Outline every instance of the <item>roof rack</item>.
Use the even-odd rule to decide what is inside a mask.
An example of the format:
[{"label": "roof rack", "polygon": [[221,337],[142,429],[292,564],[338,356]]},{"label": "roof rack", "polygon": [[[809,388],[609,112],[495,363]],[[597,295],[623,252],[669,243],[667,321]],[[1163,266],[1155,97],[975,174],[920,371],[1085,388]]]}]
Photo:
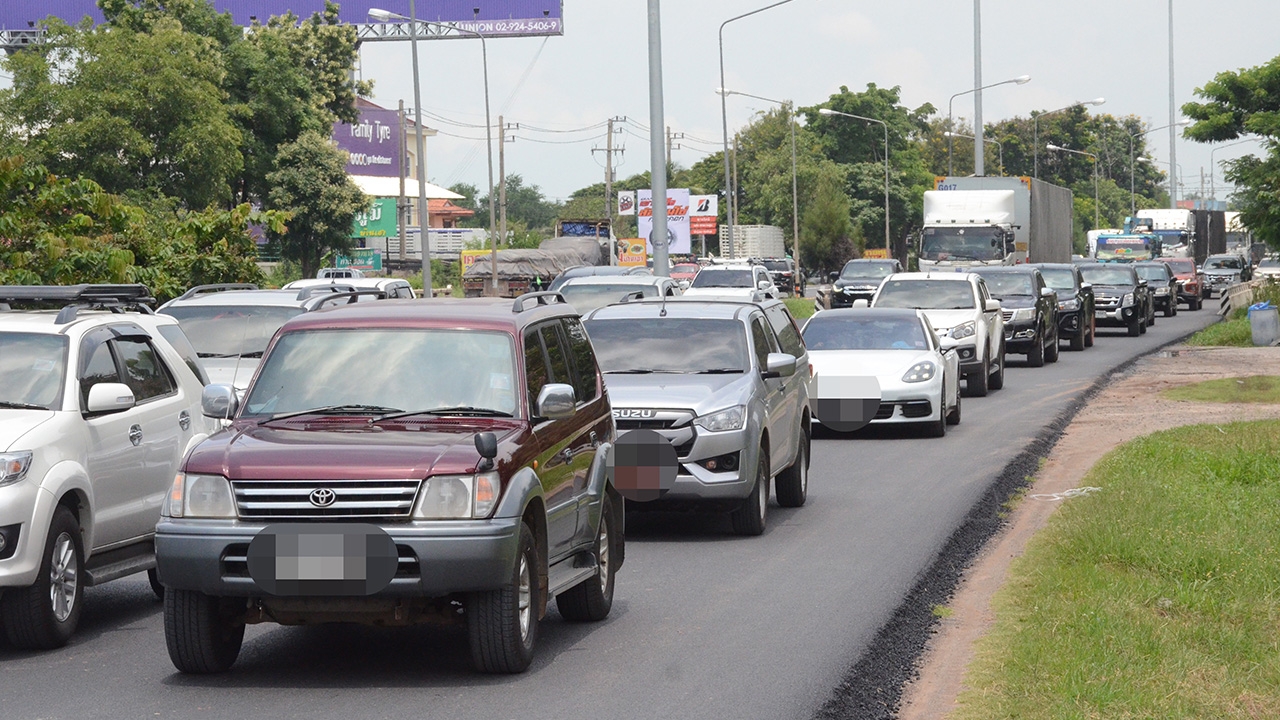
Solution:
[{"label": "roof rack", "polygon": [[619,301],[619,303],[625,303],[644,300],[646,297],[643,290],[637,290],[625,293]]},{"label": "roof rack", "polygon": [[524,304],[530,300],[537,300],[537,306],[544,306],[554,304],[568,304],[562,294],[556,291],[542,291],[523,294],[516,298],[513,305],[512,312],[518,314],[526,311]]},{"label": "roof rack", "polygon": [[197,286],[190,289],[178,298],[178,300],[187,300],[199,295],[225,291],[242,290],[256,290],[260,289],[258,285],[247,283],[225,283],[221,284],[210,284]]},{"label": "roof rack", "polygon": [[55,320],[56,324],[66,324],[75,319],[80,309],[106,309],[117,313],[130,309],[147,314],[154,314],[149,304],[155,303],[155,299],[147,287],[140,284],[81,284],[68,286],[0,286],[0,303],[7,307],[17,304],[31,304],[61,306],[61,310]]},{"label": "roof rack", "polygon": [[328,303],[335,303],[340,300],[346,300],[348,305],[358,301],[358,297],[367,296],[375,297],[379,299],[387,299],[387,291],[376,289],[363,289],[338,292],[334,292],[326,295],[309,298],[306,303],[306,310],[310,312],[318,310]]},{"label": "roof rack", "polygon": [[325,285],[318,285],[306,287],[300,289],[296,299],[299,301],[305,301],[317,295],[327,295],[335,293],[349,293],[356,292],[357,288],[349,284],[332,283]]}]

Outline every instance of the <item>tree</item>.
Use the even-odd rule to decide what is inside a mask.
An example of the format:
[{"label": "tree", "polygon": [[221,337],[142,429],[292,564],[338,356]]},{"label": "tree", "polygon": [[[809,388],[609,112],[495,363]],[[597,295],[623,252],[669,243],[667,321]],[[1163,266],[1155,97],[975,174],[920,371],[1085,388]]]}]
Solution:
[{"label": "tree", "polygon": [[269,208],[290,213],[291,219],[286,228],[274,229],[268,234],[279,246],[282,257],[300,263],[304,277],[314,276],[327,253],[348,253],[353,243],[350,234],[356,213],[369,206],[369,201],[345,173],[346,155],[331,142],[327,134],[312,131],[303,134],[297,141],[281,147],[276,157],[275,170],[265,178],[272,188],[267,197]]},{"label": "tree", "polygon": [[1182,107],[1185,115],[1195,121],[1184,133],[1190,139],[1204,143],[1217,143],[1253,134],[1262,138],[1262,157],[1251,155],[1226,163],[1226,178],[1239,186],[1233,200],[1240,210],[1242,221],[1258,239],[1267,243],[1274,249],[1280,249],[1280,56],[1262,65],[1238,71],[1222,72],[1194,93],[1206,102],[1189,102]]},{"label": "tree", "polygon": [[[558,205],[547,200],[537,185],[525,185],[521,175],[508,174],[506,178],[507,215],[509,224],[517,220],[533,232],[542,232],[544,236],[549,236],[558,213]],[[487,194],[477,200],[480,207],[476,217],[483,217],[487,226],[489,196]],[[502,208],[495,201],[495,210],[500,213]]]},{"label": "tree", "polygon": [[850,221],[850,200],[844,192],[840,178],[829,176],[819,181],[811,198],[803,212],[802,233],[802,257],[805,266],[827,272],[839,270],[847,260],[857,256],[859,242],[861,238],[860,230]]}]

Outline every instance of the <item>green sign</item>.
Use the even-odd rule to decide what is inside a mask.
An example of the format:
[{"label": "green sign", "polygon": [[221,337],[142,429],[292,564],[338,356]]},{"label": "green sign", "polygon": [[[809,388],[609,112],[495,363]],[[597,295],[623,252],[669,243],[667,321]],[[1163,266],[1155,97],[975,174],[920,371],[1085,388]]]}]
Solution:
[{"label": "green sign", "polygon": [[352,268],[364,271],[372,271],[379,272],[383,270],[383,254],[381,249],[361,248],[354,248],[351,253],[351,257],[341,256],[335,256],[335,268]]},{"label": "green sign", "polygon": [[356,214],[351,237],[358,239],[376,237],[380,238],[397,237],[398,233],[396,213],[397,198],[375,198],[373,204],[366,210]]}]

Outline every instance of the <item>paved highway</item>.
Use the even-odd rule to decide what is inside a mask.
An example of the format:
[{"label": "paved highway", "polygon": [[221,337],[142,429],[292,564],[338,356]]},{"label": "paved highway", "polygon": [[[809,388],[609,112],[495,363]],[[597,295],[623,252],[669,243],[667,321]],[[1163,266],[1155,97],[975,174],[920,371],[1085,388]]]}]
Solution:
[{"label": "paved highway", "polygon": [[769,531],[761,538],[736,538],[725,519],[656,515],[629,521],[628,558],[619,575],[614,610],[607,622],[593,625],[567,624],[552,610],[542,627],[538,656],[528,673],[512,677],[480,676],[468,668],[465,636],[455,630],[250,626],[240,660],[228,675],[186,677],[175,673],[166,654],[160,607],[142,576],[88,590],[81,629],[64,650],[25,654],[0,646],[0,718],[206,717],[211,718],[370,718],[375,717],[496,718],[809,718],[819,709],[1003,467],[1086,388],[1115,366],[1214,321],[1210,309],[1164,319],[1139,339],[1107,330],[1086,353],[1063,352],[1060,363],[1036,369],[1009,366],[1004,390],[963,401],[963,422],[943,439],[927,439],[902,431],[869,431],[850,437],[824,437],[814,442],[809,502],[798,510],[771,507]]}]

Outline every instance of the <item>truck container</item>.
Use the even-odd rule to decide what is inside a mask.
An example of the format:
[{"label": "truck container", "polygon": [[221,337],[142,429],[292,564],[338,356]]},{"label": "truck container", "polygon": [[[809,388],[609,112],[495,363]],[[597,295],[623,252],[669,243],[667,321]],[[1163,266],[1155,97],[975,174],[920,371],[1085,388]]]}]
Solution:
[{"label": "truck container", "polygon": [[1148,226],[1161,240],[1162,257],[1192,257],[1196,225],[1194,212],[1187,209],[1140,209],[1137,214],[1136,224]]},{"label": "truck container", "polygon": [[1194,234],[1192,240],[1192,250],[1190,256],[1194,258],[1197,265],[1203,264],[1208,255],[1227,253],[1227,212],[1216,210],[1193,210],[1195,223]]},{"label": "truck container", "polygon": [[734,225],[733,230],[734,247],[731,252],[726,243],[727,226],[720,226],[720,249],[722,258],[746,259],[751,258],[780,258],[786,255],[784,230],[780,227],[768,225]]},{"label": "truck container", "polygon": [[1019,177],[936,177],[935,190],[926,192],[924,198],[924,226],[920,234],[919,270],[980,265],[1006,265],[1029,262],[1069,263],[1072,252],[1072,192],[1068,189],[1023,176]]}]

